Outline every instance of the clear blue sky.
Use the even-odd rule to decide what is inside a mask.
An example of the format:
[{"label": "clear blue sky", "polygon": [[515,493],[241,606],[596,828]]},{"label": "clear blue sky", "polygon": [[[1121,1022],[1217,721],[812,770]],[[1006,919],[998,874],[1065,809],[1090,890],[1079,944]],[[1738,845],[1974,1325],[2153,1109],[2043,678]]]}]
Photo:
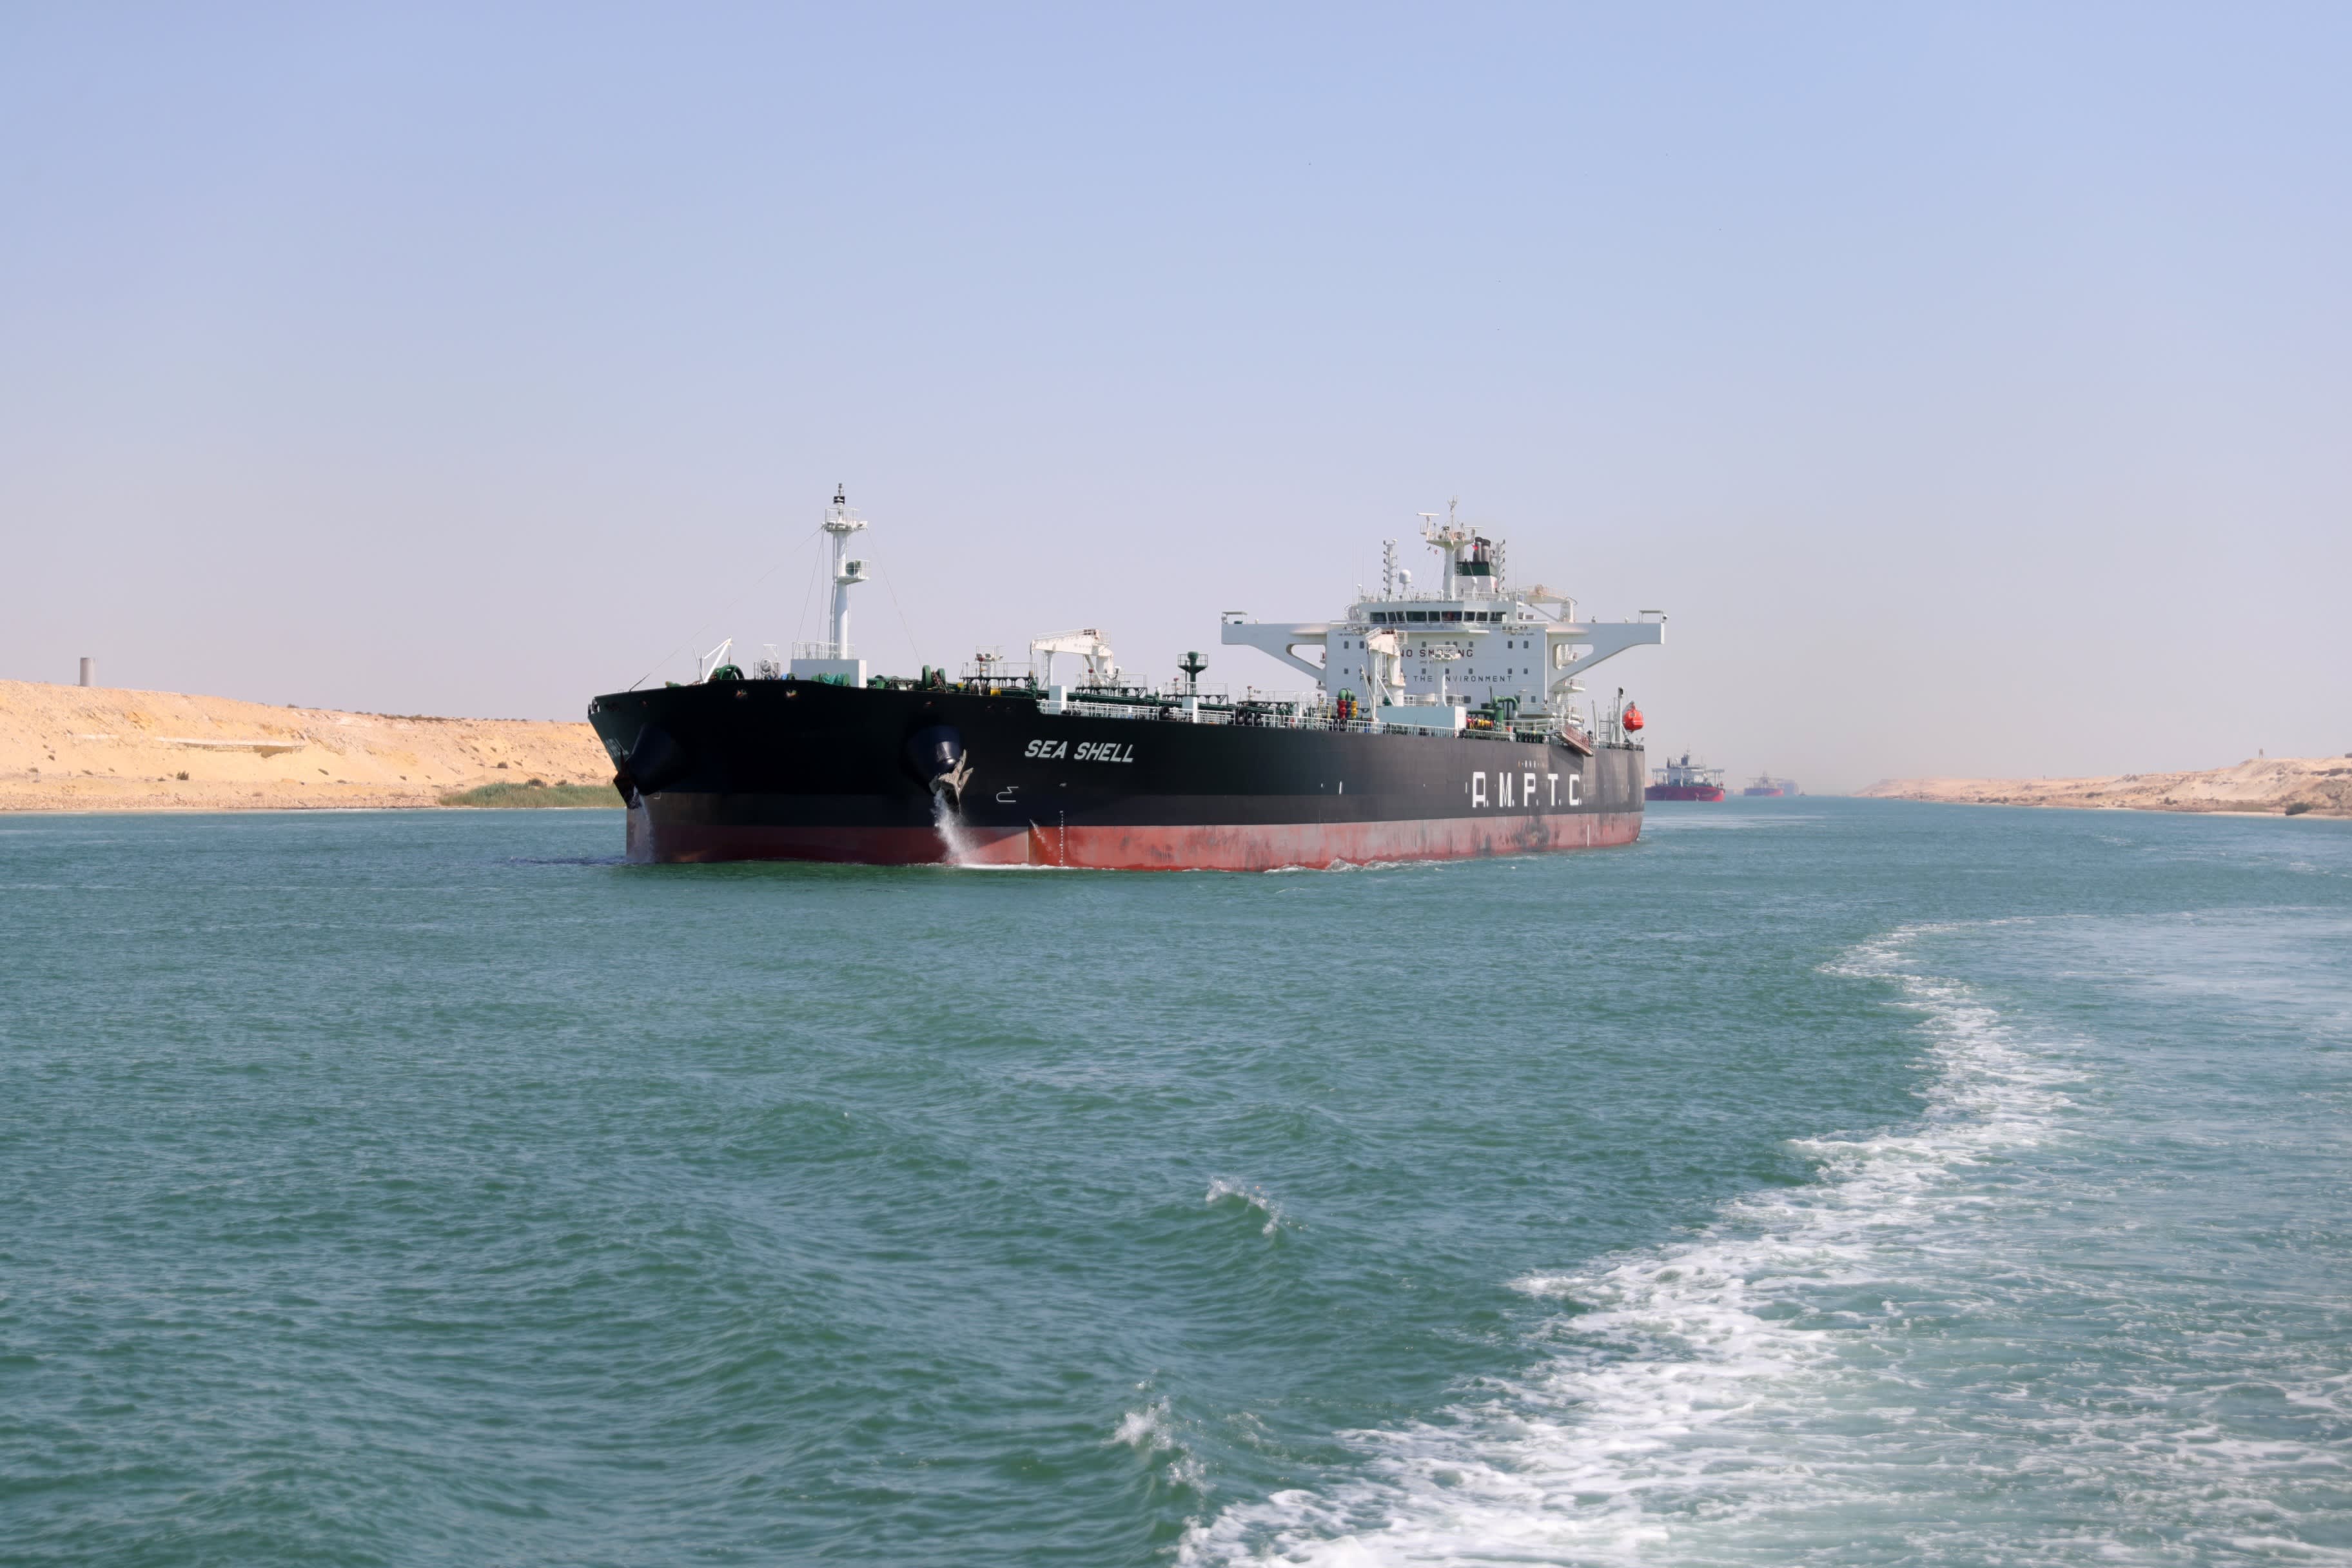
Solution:
[{"label": "clear blue sky", "polygon": [[1899,773],[2120,772],[2352,748],[2352,7],[2332,6],[1014,7],[14,6],[0,12],[0,521],[8,547],[0,676],[66,681],[87,652],[107,682],[380,710],[570,717],[688,642],[812,637],[809,531],[836,480],[875,521],[859,640],[887,668],[1085,623],[1155,677],[1198,646],[1217,679],[1287,685],[1277,667],[1214,643],[1218,610],[1319,618],[1378,574],[1379,544],[1453,496],[1510,538],[1511,563],[1609,614],[1670,610],[1670,646],[1617,661],[1664,744],[1838,788]]}]

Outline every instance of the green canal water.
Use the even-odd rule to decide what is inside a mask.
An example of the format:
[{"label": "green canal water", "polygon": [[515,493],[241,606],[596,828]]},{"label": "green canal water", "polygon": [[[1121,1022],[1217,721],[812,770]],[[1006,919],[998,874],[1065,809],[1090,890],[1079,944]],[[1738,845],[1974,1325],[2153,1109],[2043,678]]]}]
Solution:
[{"label": "green canal water", "polygon": [[1326,1563],[1969,1564],[2352,1563],[2352,825],[1789,800],[1655,807],[1635,847],[1539,859],[1258,876],[619,865],[617,812],[11,818],[0,825],[0,1551],[9,1564]]}]

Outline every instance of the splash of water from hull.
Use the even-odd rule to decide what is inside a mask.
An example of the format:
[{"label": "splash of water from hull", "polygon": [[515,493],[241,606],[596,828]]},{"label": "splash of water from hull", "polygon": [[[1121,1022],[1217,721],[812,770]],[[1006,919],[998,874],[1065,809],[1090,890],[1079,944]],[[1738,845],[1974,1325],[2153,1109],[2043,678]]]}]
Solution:
[{"label": "splash of water from hull", "polygon": [[961,867],[969,867],[977,863],[971,839],[961,821],[959,808],[950,800],[949,791],[935,788],[933,795],[933,822],[946,847],[946,863]]}]

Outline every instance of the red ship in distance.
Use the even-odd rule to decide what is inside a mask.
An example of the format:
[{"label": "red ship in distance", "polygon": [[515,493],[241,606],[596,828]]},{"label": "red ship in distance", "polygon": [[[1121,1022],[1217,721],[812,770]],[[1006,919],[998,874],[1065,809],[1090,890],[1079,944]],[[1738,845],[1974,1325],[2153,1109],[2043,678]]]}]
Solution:
[{"label": "red ship in distance", "polygon": [[1654,780],[1644,790],[1645,801],[1720,802],[1725,798],[1724,770],[1695,763],[1686,751],[1680,759],[1670,759],[1652,774]]}]

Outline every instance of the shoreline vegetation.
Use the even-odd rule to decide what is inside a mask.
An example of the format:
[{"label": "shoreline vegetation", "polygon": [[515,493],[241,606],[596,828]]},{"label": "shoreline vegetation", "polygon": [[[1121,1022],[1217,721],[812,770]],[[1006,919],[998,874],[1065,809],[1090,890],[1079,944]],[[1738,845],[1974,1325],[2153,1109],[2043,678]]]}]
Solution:
[{"label": "shoreline vegetation", "polygon": [[1885,780],[1855,793],[1863,797],[1959,804],[2022,805],[2190,813],[2221,813],[2352,817],[2352,752],[2343,756],[2319,759],[2256,758],[2228,768],[2194,772],[2133,773],[2104,777],[2016,780],[1940,778]]},{"label": "shoreline vegetation", "polygon": [[478,808],[600,807],[619,809],[623,804],[616,790],[609,784],[551,784],[534,777],[519,784],[498,783],[443,795],[438,803],[441,806]]},{"label": "shoreline vegetation", "polygon": [[371,714],[279,706],[197,695],[0,680],[0,811],[61,812],[428,808],[445,806],[619,806],[609,758],[587,723]]}]

